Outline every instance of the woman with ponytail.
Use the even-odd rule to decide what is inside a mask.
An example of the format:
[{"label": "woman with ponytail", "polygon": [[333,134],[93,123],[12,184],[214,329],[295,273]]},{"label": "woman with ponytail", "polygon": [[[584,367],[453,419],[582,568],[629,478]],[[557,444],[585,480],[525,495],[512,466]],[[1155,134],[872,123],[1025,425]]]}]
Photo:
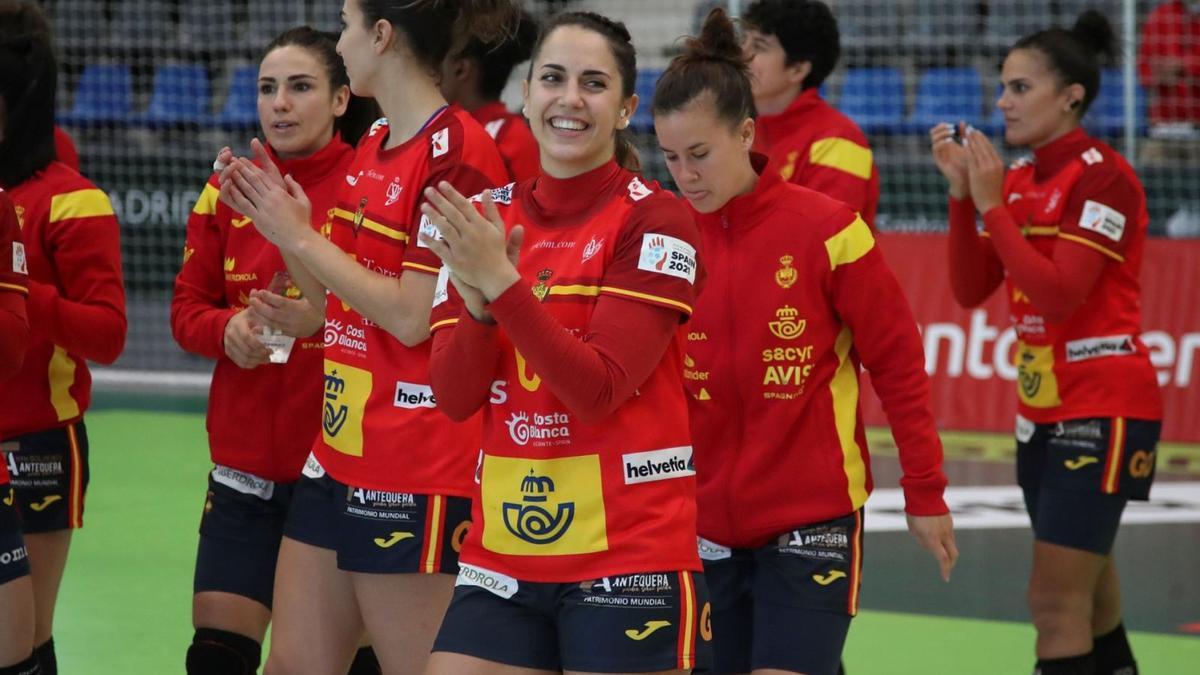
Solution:
[{"label": "woman with ponytail", "polygon": [[[471,194],[510,179],[492,138],[465,110],[447,105],[436,85],[440,68],[452,45],[476,37],[490,41],[509,30],[517,9],[510,0],[346,0],[342,13],[343,29],[338,45],[354,95],[375,98],[385,115],[370,128],[345,172],[324,233],[313,228],[313,204],[294,174],[285,176],[256,140],[251,143],[259,163],[232,157],[220,176],[221,200],[251,220],[258,231],[277,246],[302,297],[324,316],[324,366],[321,390],[321,426],[292,497],[275,575],[274,622],[266,673],[345,673],[364,630],[386,673],[415,673],[424,669],[440,616],[451,596],[460,544],[468,526],[473,470],[480,432],[477,420],[455,425],[439,413],[429,385],[429,314],[440,261],[416,236],[430,227],[417,208],[423,187],[445,182]],[[267,326],[286,330],[286,323],[267,317]]]},{"label": "woman with ponytail", "polygon": [[911,312],[864,219],[846,204],[784,180],[768,167],[767,157],[752,152],[756,113],[747,63],[738,47],[733,24],[720,8],[708,15],[699,37],[689,40],[658,82],[653,107],[657,136],[668,168],[698,221],[710,274],[689,326],[685,369],[697,479],[699,549],[713,601],[714,673],[780,672],[834,675],[858,600],[862,569],[863,507],[873,485],[859,399],[859,367],[865,367],[889,417],[904,473],[902,480],[910,532],[936,559],[946,580],[957,558],[951,519],[943,499],[942,449],[931,413],[921,340]]},{"label": "woman with ponytail", "polygon": [[[261,659],[261,645],[270,619],[276,563],[289,503],[321,421],[313,414],[296,418],[296,411],[318,409],[322,398],[321,378],[323,313],[304,299],[287,278],[280,252],[249,225],[249,218],[218,202],[219,173],[209,179],[189,219],[182,266],[176,281],[171,316],[173,333],[184,350],[217,360],[209,396],[207,429],[214,468],[209,476],[194,577],[193,616],[195,634],[185,662],[190,675],[255,673]],[[342,59],[335,51],[336,37],[305,26],[286,30],[267,46],[259,67],[258,112],[268,158],[302,186],[314,205],[310,227],[319,230],[326,224],[354,153],[353,145],[379,115],[373,101],[352,96]],[[262,344],[267,326],[278,327],[280,347],[275,355]],[[232,156],[227,148],[221,154],[226,161]]]},{"label": "woman with ponytail", "polygon": [[702,277],[695,224],[675,197],[637,175],[636,153],[623,135],[639,102],[634,92],[636,54],[625,26],[593,13],[563,13],[550,20],[538,41],[524,89],[525,112],[540,148],[541,174],[532,180],[484,192],[472,203],[447,185],[428,193],[427,213],[441,236],[421,238],[445,263],[433,309],[432,387],[442,411],[460,421],[483,411],[483,436],[475,476],[473,524],[463,545],[458,586],[438,636],[428,674],[447,675],[546,673],[680,673],[707,666],[709,605],[695,545],[695,482],[683,389],[682,323],[689,317]]},{"label": "woman with ponytail", "polygon": [[[1079,124],[1100,87],[1100,56],[1115,53],[1115,37],[1107,18],[1091,9],[1080,16],[1072,30],[1048,29],[1019,40],[1006,57],[1001,74],[1003,90],[997,105],[1005,116],[1005,138],[1011,145],[1032,147],[1034,157],[1018,161],[1007,170],[989,140],[980,131],[942,124],[930,131],[935,162],[949,183],[951,285],[957,301],[966,308],[980,304],[1003,282],[1018,338],[1017,477],[1036,536],[1027,602],[1037,631],[1038,672],[1044,675],[1137,672],[1122,624],[1119,585],[1111,550],[1127,500],[1147,500],[1154,473],[1154,453],[1161,427],[1162,404],[1154,370],[1141,337],[1139,274],[1148,226],[1145,194],[1131,166],[1108,145],[1089,136]],[[983,216],[983,232],[976,230],[976,212]]]}]

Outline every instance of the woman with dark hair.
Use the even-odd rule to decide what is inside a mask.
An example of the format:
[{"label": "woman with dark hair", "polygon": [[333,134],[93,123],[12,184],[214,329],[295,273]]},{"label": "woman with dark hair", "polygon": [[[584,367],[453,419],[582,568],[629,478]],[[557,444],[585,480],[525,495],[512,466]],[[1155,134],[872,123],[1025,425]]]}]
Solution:
[{"label": "woman with dark hair", "polygon": [[759,116],[756,121],[756,144],[771,160],[767,170],[787,181],[814,190],[846,203],[861,215],[868,226],[874,227],[880,191],[878,172],[867,137],[854,121],[824,101],[819,89],[834,69],[840,56],[840,36],[837,22],[828,5],[818,0],[756,0],[750,3],[741,18],[745,31],[743,47],[750,62],[752,91]]},{"label": "woman with dark hair", "polygon": [[18,505],[28,550],[36,609],[35,639],[43,673],[57,672],[52,636],[54,610],[74,529],[81,527],[88,476],[88,442],[83,417],[90,403],[91,379],[86,361],[113,363],[123,348],[126,332],[125,300],[122,282],[118,223],[106,193],[56,159],[54,121],[57,65],[44,15],[35,3],[0,0],[0,186],[10,194],[21,226],[28,277],[27,311],[32,334],[22,367],[0,390],[0,441],[7,458],[13,493],[6,498]]},{"label": "woman with dark hair", "polygon": [[[271,163],[232,158],[221,177],[221,200],[252,219],[257,230],[278,247],[303,298],[324,315],[324,361],[321,428],[290,505],[276,573],[274,622],[266,672],[343,672],[364,629],[386,673],[411,673],[423,670],[441,613],[451,596],[459,546],[468,524],[474,458],[478,448],[478,422],[454,425],[440,415],[429,385],[429,316],[440,261],[416,236],[433,228],[417,209],[423,187],[445,181],[471,193],[509,180],[503,161],[488,133],[463,109],[447,105],[436,85],[438,72],[452,45],[475,36],[491,41],[508,30],[517,8],[508,0],[346,0],[342,11],[343,30],[338,45],[354,94],[375,97],[385,114],[362,139],[336,199],[327,238],[312,228],[313,207],[302,186]],[[252,141],[257,157],[266,156],[262,145]]]},{"label": "woman with dark hair", "polygon": [[523,11],[515,30],[496,42],[484,42],[476,38],[471,40],[460,50],[447,57],[442,71],[440,88],[447,101],[459,104],[473,116],[495,140],[512,178],[519,182],[537,176],[540,167],[538,146],[524,117],[508,111],[500,98],[512,72],[516,65],[528,60],[534,43],[538,35],[538,25],[531,15]]},{"label": "woman with dark hair", "polygon": [[[0,619],[0,675],[37,675],[40,671],[37,654],[34,650],[34,597],[27,552],[21,532],[21,525],[7,468],[7,461],[0,461],[0,552],[5,553],[0,559],[0,605],[5,608],[5,616]],[[0,384],[18,371],[23,361],[29,338],[29,326],[25,307],[28,290],[27,264],[16,213],[9,194],[0,188]],[[3,128],[3,113],[0,111],[0,128]]]},{"label": "woman with dark hair", "polygon": [[873,486],[859,398],[859,369],[866,368],[883,403],[899,451],[909,528],[917,542],[933,554],[946,581],[957,557],[951,519],[943,499],[942,450],[929,404],[929,384],[916,322],[863,217],[846,204],[784,180],[769,169],[766,158],[753,152],[756,108],[746,61],[739,49],[733,25],[722,9],[715,9],[658,81],[653,108],[657,136],[668,168],[698,221],[711,274],[691,322],[685,370],[698,485],[699,546],[713,601],[714,673],[795,672],[818,675],[836,674],[851,620],[857,613],[863,554],[863,507]]},{"label": "woman with dark hair", "polygon": [[[1070,30],[1048,29],[1020,39],[1008,54],[1001,72],[1002,93],[997,104],[1004,115],[1006,141],[1033,149],[1033,158],[1020,160],[1007,170],[991,143],[980,131],[942,124],[930,131],[935,162],[950,184],[950,264],[951,287],[960,305],[977,306],[1004,282],[1018,339],[1017,479],[1023,490],[1035,537],[1028,603],[1037,632],[1038,671],[1044,675],[1137,672],[1121,620],[1120,595],[1112,548],[1126,501],[1147,499],[1154,474],[1154,454],[1161,427],[1162,402],[1154,371],[1141,335],[1139,274],[1148,226],[1145,193],[1131,166],[1108,145],[1089,136],[1079,124],[1100,88],[1099,56],[1114,54],[1116,39],[1106,17],[1087,10]],[[976,212],[982,215],[984,230],[976,231]]]},{"label": "woman with dark hair", "polygon": [[[182,266],[176,281],[171,316],[173,333],[184,350],[217,360],[209,396],[207,431],[214,468],[210,474],[195,569],[193,605],[194,638],[187,655],[187,670],[191,675],[257,673],[263,640],[271,614],[276,561],[291,496],[319,428],[318,418],[297,413],[320,408],[324,314],[303,299],[288,277],[280,252],[250,225],[250,218],[218,202],[219,173],[209,179],[189,219]],[[357,141],[378,114],[373,101],[353,97],[335,38],[305,26],[284,31],[269,44],[261,60],[258,81],[258,113],[268,159],[303,187],[314,205],[310,227],[318,231],[327,226]]]},{"label": "woman with dark hair", "polygon": [[524,90],[525,113],[540,147],[541,174],[534,179],[481,193],[482,212],[449,185],[425,192],[431,204],[425,209],[441,236],[421,238],[445,263],[432,317],[435,345],[430,374],[440,408],[455,420],[483,413],[483,437],[476,472],[472,526],[463,545],[457,588],[437,639],[428,672],[445,675],[552,672],[685,672],[708,665],[708,603],[695,546],[695,483],[682,382],[682,332],[701,281],[695,226],[675,197],[637,175],[636,153],[624,135],[636,108],[636,54],[625,26],[593,13],[566,13],[549,20],[535,48]]}]

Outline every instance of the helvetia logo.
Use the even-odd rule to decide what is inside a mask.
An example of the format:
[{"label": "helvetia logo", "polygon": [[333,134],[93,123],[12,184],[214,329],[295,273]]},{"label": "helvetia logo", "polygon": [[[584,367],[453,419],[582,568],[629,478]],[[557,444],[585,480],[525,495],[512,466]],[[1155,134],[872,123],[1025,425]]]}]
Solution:
[{"label": "helvetia logo", "polygon": [[529,474],[523,478],[521,485],[522,498],[520,503],[502,502],[503,521],[509,532],[521,540],[534,545],[543,545],[550,544],[560,539],[569,530],[575,514],[575,502],[560,502],[554,505],[550,501],[555,491],[555,483],[550,476],[538,476],[531,468]]},{"label": "helvetia logo", "polygon": [[624,482],[628,485],[686,477],[695,475],[691,446],[677,447],[622,455],[623,463]]}]

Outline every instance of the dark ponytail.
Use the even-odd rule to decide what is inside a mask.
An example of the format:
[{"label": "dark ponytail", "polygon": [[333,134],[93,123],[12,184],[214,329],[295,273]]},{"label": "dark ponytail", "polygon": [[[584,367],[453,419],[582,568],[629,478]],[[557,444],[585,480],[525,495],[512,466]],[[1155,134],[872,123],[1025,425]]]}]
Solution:
[{"label": "dark ponytail", "polygon": [[[593,12],[569,12],[556,15],[545,24],[532,52],[532,59],[536,60],[548,36],[560,27],[573,26],[594,32],[605,38],[618,69],[621,82],[622,99],[627,99],[634,95],[637,76],[637,58],[631,35],[624,24]],[[618,129],[615,134],[615,161],[623,168],[632,172],[641,172],[641,160],[630,129]],[[527,81],[531,80],[533,64],[531,60]]]},{"label": "dark ponytail", "polygon": [[1049,68],[1056,73],[1063,86],[1079,83],[1085,90],[1084,98],[1075,109],[1080,118],[1084,115],[1098,94],[1100,86],[1100,68],[1102,60],[1115,61],[1119,55],[1117,37],[1111,24],[1105,15],[1093,9],[1088,9],[1081,14],[1071,30],[1053,28],[1037,32],[1018,41],[1013,48],[1037,50],[1046,57]]},{"label": "dark ponytail", "polygon": [[57,158],[54,141],[54,129],[57,65],[49,30],[44,15],[35,3],[0,0],[0,97],[4,106],[3,138],[0,142],[0,187],[10,188],[26,181]]},{"label": "dark ponytail", "polygon": [[469,39],[460,53],[461,57],[473,61],[481,71],[480,93],[485,100],[494,101],[499,99],[516,65],[529,59],[539,33],[539,24],[527,11],[521,11],[519,17],[511,34],[502,36],[499,41],[484,41],[477,37]]},{"label": "dark ponytail", "polygon": [[462,45],[472,39],[478,39],[484,42],[496,42],[513,31],[520,7],[512,0],[358,0],[368,28],[381,20],[391,23],[399,33],[403,34],[407,48],[422,66],[433,76],[440,72],[442,63],[455,45]]},{"label": "dark ponytail", "polygon": [[687,38],[683,53],[674,58],[656,85],[652,110],[656,116],[681,110],[703,94],[712,94],[716,117],[734,126],[756,115],[750,79],[748,63],[739,44],[736,29],[723,8],[715,8],[708,14],[698,37]]},{"label": "dark ponytail", "polygon": [[[295,46],[306,50],[324,64],[332,91],[350,84],[343,60],[336,50],[338,34],[319,31],[306,25],[286,30],[275,38],[263,52],[263,57],[280,47]],[[345,113],[335,120],[334,128],[346,143],[356,145],[359,139],[382,114],[374,98],[354,96],[351,92]]]}]

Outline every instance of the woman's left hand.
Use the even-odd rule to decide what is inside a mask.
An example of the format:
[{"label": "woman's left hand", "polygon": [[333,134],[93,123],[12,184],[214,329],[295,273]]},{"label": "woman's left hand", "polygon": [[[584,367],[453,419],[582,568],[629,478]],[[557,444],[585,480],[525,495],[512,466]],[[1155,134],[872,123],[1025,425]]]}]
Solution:
[{"label": "woman's left hand", "polygon": [[967,163],[970,193],[975,205],[981,214],[1003,204],[1003,185],[1006,166],[987,137],[982,132],[973,129],[968,132],[964,145],[967,151]]},{"label": "woman's left hand", "polygon": [[428,201],[421,206],[423,212],[439,230],[442,236],[439,240],[421,234],[421,241],[433,251],[462,283],[479,290],[488,302],[493,301],[521,278],[513,260],[523,237],[523,227],[517,226],[506,236],[504,223],[491,198],[490,190],[484,191],[482,197],[483,213],[444,180],[435,188],[427,188],[424,194]]},{"label": "woman's left hand", "polygon": [[256,228],[264,237],[283,250],[292,250],[303,237],[315,233],[310,224],[312,206],[302,187],[290,176],[280,176],[261,144],[253,140],[252,147],[256,156],[268,171],[244,158],[233,158],[222,175],[221,199],[242,214],[251,218]]}]

